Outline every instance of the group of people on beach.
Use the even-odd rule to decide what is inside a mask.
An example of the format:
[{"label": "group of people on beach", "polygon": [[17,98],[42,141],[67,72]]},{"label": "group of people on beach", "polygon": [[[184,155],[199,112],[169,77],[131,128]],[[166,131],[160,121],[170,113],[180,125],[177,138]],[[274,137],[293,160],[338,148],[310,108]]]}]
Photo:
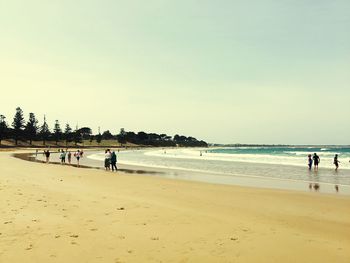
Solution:
[{"label": "group of people on beach", "polygon": [[[73,156],[76,158],[77,163],[77,167],[80,167],[80,159],[83,158],[84,153],[83,150],[78,149],[74,154],[70,151],[68,149],[58,149],[59,157],[61,164],[66,164],[66,157],[69,165],[70,163],[71,165],[72,157]],[[105,152],[105,157],[104,164],[105,170],[108,170],[117,171],[117,156],[115,152],[110,149],[106,149]],[[49,164],[50,160],[51,153],[49,148],[43,151],[43,155],[45,158],[45,162]],[[37,148],[36,152],[36,156],[38,155],[39,151]]]},{"label": "group of people on beach", "polygon": [[[311,170],[313,165],[314,165],[314,170],[317,172],[320,161],[320,157],[316,154],[318,153],[314,153],[313,157],[310,153],[308,156],[308,164],[309,170]],[[335,168],[336,172],[338,170],[340,161],[338,159],[338,154],[335,154],[333,161],[334,166],[335,164]]]},{"label": "group of people on beach", "polygon": [[106,149],[105,152],[105,160],[104,162],[105,170],[111,170],[112,168],[112,171],[117,171],[117,165],[116,167],[117,160],[117,156],[115,152],[116,151],[111,151],[110,149]]},{"label": "group of people on beach", "polygon": [[[61,162],[61,164],[65,164],[66,162],[66,157],[69,164],[71,164],[72,155],[71,151],[68,150],[68,147],[66,150],[62,149],[58,149],[59,154],[60,152],[59,158]],[[84,152],[83,151],[78,149],[73,155],[76,159],[78,168],[80,165],[80,160],[83,156]],[[50,149],[47,149],[43,151],[43,154],[46,159],[46,163],[49,163],[51,154]],[[36,155],[38,154],[38,150],[36,150]]]}]

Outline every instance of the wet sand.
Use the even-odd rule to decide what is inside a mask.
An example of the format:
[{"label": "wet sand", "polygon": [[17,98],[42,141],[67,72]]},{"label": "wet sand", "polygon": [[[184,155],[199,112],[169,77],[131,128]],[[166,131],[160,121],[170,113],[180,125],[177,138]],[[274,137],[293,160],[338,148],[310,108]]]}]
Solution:
[{"label": "wet sand", "polygon": [[0,228],[0,262],[201,262],[350,262],[350,197],[342,195],[259,189],[167,179],[119,172],[114,174],[96,169],[85,169],[65,166],[28,162],[11,157],[10,153],[0,152],[0,211],[1,215]]}]

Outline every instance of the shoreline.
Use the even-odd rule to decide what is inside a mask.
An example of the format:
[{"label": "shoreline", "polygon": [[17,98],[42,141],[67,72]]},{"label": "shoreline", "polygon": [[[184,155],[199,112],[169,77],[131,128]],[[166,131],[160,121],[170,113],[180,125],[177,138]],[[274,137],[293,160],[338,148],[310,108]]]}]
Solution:
[{"label": "shoreline", "polygon": [[[163,177],[170,179],[190,181],[223,185],[233,185],[256,188],[269,189],[275,189],[304,192],[318,192],[324,194],[331,194],[350,195],[350,186],[348,185],[314,181],[310,177],[310,181],[285,178],[278,178],[263,176],[256,176],[252,175],[248,176],[239,174],[229,175],[224,173],[214,172],[198,171],[187,169],[165,167],[149,166],[134,164],[130,164],[118,163],[119,171],[131,174],[140,174]],[[104,170],[102,161],[101,163],[86,156],[84,160],[86,164],[79,167],[84,168],[91,168]],[[62,165],[59,161],[54,162],[49,163]],[[39,160],[33,160],[40,162],[46,163]],[[70,165],[76,167],[75,163]],[[29,153],[26,155],[30,155],[34,153]]]},{"label": "shoreline", "polygon": [[343,195],[336,195],[212,184],[181,180],[171,180],[156,176],[132,175],[124,173],[107,173],[98,169],[73,169],[69,166],[53,165],[45,165],[34,162],[27,162],[13,157],[8,153],[0,153],[0,189],[3,198],[0,202],[2,220],[0,233],[0,261],[9,262],[83,262],[233,262],[345,262],[350,262],[350,252],[346,249],[350,244],[350,197]]}]

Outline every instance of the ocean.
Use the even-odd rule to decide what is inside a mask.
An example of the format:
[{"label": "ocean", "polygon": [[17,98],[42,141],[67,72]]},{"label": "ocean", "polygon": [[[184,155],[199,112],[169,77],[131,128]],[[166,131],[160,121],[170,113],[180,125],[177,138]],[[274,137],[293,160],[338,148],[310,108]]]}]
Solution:
[{"label": "ocean", "polygon": [[[136,150],[131,149],[117,152],[118,160],[118,166],[122,168],[156,172],[161,176],[174,179],[180,179],[221,184],[228,184],[269,188],[300,190],[343,193],[350,194],[350,147],[330,146],[324,147],[314,146],[304,147],[296,146],[294,147],[238,147],[194,148],[152,148]],[[90,166],[104,168],[104,151],[86,151],[80,164]],[[307,168],[307,155],[317,153],[321,159],[318,172]],[[340,165],[339,170],[335,171],[333,160],[335,154],[339,154]],[[51,161],[58,161],[58,155],[52,154]],[[72,163],[76,162],[73,156]],[[44,158],[38,154],[39,159]],[[151,175],[156,173],[148,173]]]},{"label": "ocean", "polygon": [[[122,164],[158,168],[177,169],[177,170],[217,174],[228,176],[233,176],[278,179],[317,183],[324,183],[350,186],[350,147],[325,147],[312,146],[308,147],[239,147],[207,148],[203,149],[191,148],[162,149],[132,150],[118,153],[118,162]],[[317,153],[321,160],[318,171],[316,172],[307,168],[307,155]],[[335,154],[339,154],[340,167],[337,173],[334,169],[333,158]],[[96,153],[89,156],[89,158],[102,161],[104,157],[103,153]]]}]

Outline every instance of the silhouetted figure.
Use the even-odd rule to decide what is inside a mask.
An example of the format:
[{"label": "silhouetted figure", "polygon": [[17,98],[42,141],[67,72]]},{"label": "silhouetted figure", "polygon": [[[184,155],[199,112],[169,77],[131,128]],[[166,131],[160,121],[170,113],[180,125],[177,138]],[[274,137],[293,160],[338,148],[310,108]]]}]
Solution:
[{"label": "silhouetted figure", "polygon": [[334,164],[336,168],[335,167],[336,172],[338,170],[340,161],[338,159],[338,154],[336,154],[334,158]]},{"label": "silhouetted figure", "polygon": [[312,156],[310,153],[308,156],[308,165],[310,171],[312,168],[313,161]]},{"label": "silhouetted figure", "polygon": [[320,185],[316,183],[315,182],[314,186],[313,186],[315,191],[318,191],[320,187]]},{"label": "silhouetted figure", "polygon": [[46,159],[46,163],[49,163],[50,156],[50,152],[51,151],[48,150],[44,151],[44,152]]},{"label": "silhouetted figure", "polygon": [[318,166],[320,162],[320,157],[315,153],[314,152],[313,160],[314,166],[314,170],[318,170]]},{"label": "silhouetted figure", "polygon": [[335,185],[335,188],[336,192],[339,192],[339,186],[337,185]]},{"label": "silhouetted figure", "polygon": [[111,163],[112,171],[115,171],[113,170],[117,171],[117,165],[116,167],[117,160],[117,156],[114,150],[111,154]]}]

